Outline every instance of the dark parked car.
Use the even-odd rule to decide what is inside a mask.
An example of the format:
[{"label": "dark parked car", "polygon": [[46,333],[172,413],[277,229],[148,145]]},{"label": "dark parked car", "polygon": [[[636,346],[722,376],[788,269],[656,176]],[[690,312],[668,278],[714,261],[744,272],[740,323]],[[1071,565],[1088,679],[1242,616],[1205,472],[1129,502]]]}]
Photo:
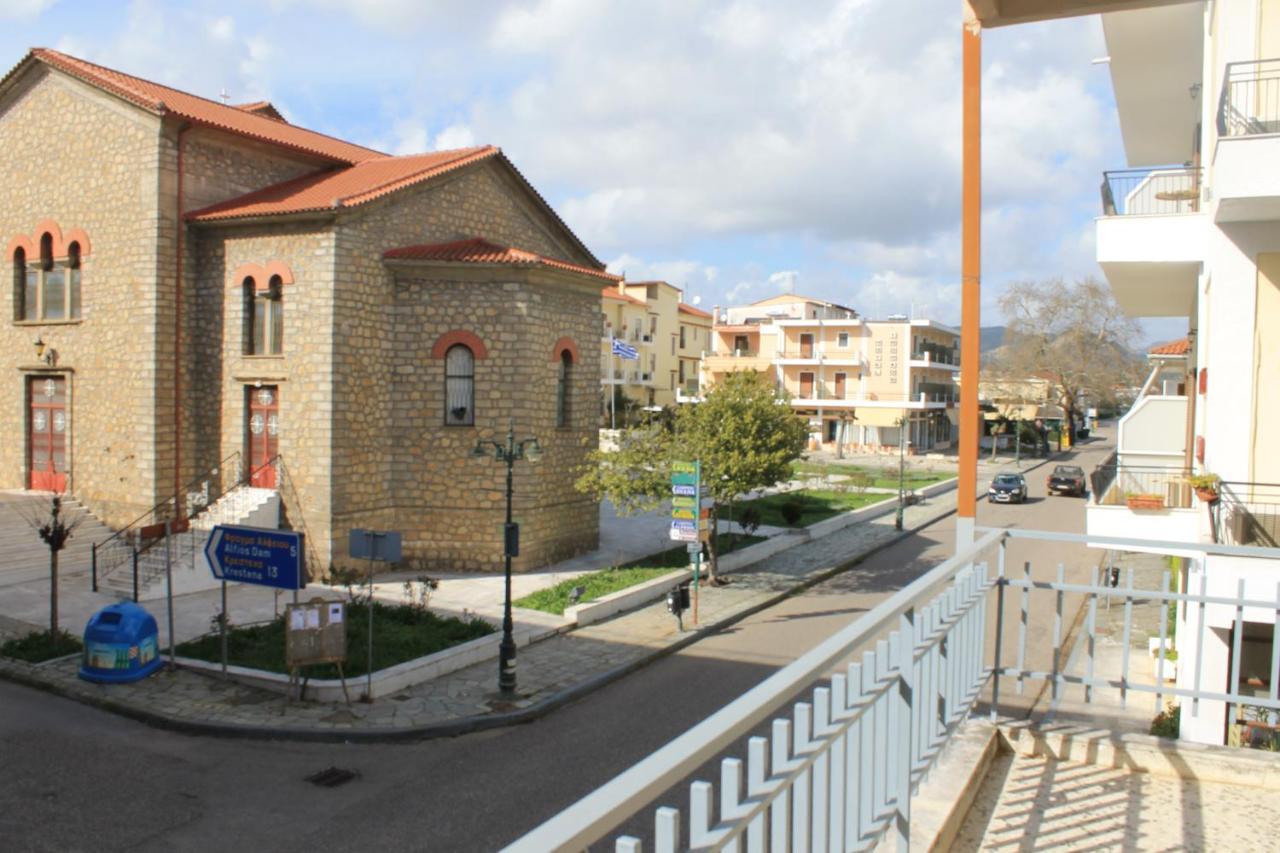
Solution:
[{"label": "dark parked car", "polygon": [[1027,483],[1021,474],[1005,473],[996,476],[993,480],[988,492],[988,502],[1025,503],[1027,496]]},{"label": "dark parked car", "polygon": [[1049,476],[1047,482],[1047,491],[1050,495],[1055,494],[1066,494],[1081,497],[1085,495],[1086,483],[1085,472],[1079,466],[1057,465]]}]

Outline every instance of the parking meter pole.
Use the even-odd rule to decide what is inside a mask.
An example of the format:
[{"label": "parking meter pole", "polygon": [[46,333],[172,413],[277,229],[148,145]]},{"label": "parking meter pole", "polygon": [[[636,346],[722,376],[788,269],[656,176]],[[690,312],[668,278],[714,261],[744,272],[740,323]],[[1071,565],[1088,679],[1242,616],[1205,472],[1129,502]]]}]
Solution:
[{"label": "parking meter pole", "polygon": [[221,615],[219,620],[220,636],[220,653],[222,678],[227,679],[228,655],[228,641],[227,630],[228,626],[227,609],[227,584],[224,579],[221,584]]},{"label": "parking meter pole", "polygon": [[165,562],[167,613],[167,622],[169,646],[169,659],[170,667],[176,666],[175,657],[174,615],[173,598],[172,559],[171,539],[172,531],[171,521],[165,520]]}]

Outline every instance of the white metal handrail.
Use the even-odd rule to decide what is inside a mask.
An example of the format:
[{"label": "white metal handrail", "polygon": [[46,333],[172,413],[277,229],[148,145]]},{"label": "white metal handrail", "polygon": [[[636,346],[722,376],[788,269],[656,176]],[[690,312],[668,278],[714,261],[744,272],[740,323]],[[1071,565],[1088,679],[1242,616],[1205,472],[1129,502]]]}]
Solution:
[{"label": "white metal handrail", "polygon": [[[777,849],[785,849],[788,836],[796,847],[825,847],[831,838],[854,849],[870,845],[892,824],[903,841],[910,828],[910,794],[990,674],[982,665],[987,596],[993,582],[978,559],[1007,538],[1006,531],[991,531],[966,551],[944,562],[718,712],[509,846],[508,851],[583,850],[728,746],[746,736],[785,702],[838,667],[845,668],[814,689],[812,702],[796,703],[791,720],[774,720],[771,743],[757,736],[747,741],[748,773],[746,796],[741,795],[742,762],[732,757],[722,763],[720,819],[712,823],[713,786],[695,781],[690,790],[689,828],[691,849],[736,849],[741,838],[754,849],[767,830]],[[677,849],[680,818],[676,809],[661,808],[655,815],[655,848],[661,851]],[[844,663],[860,648],[875,639],[874,651],[864,651],[861,662]],[[619,839],[617,850],[639,850],[637,839]]]}]

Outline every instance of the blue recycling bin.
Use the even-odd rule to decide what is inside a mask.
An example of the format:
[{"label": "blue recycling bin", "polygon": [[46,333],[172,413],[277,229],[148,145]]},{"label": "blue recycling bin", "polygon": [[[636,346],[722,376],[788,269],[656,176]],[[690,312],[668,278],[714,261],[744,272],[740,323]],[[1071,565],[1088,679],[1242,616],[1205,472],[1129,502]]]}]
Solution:
[{"label": "blue recycling bin", "polygon": [[158,631],[156,619],[142,607],[132,602],[121,602],[102,609],[89,620],[84,633],[84,654],[79,676],[85,680],[101,683],[122,683],[138,681],[160,668],[163,662],[158,652]]}]

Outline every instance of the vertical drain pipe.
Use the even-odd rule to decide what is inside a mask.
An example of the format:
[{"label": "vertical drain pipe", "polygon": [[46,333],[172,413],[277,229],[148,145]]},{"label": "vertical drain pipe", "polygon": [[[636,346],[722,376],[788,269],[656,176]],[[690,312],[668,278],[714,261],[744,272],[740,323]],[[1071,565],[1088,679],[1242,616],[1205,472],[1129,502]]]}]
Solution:
[{"label": "vertical drain pipe", "polygon": [[178,130],[177,139],[176,258],[175,290],[173,406],[174,428],[174,516],[179,517],[183,511],[180,502],[182,483],[181,472],[182,450],[182,411],[181,398],[182,342],[184,283],[185,224],[184,219],[184,149],[185,135],[192,128],[188,122]]}]

